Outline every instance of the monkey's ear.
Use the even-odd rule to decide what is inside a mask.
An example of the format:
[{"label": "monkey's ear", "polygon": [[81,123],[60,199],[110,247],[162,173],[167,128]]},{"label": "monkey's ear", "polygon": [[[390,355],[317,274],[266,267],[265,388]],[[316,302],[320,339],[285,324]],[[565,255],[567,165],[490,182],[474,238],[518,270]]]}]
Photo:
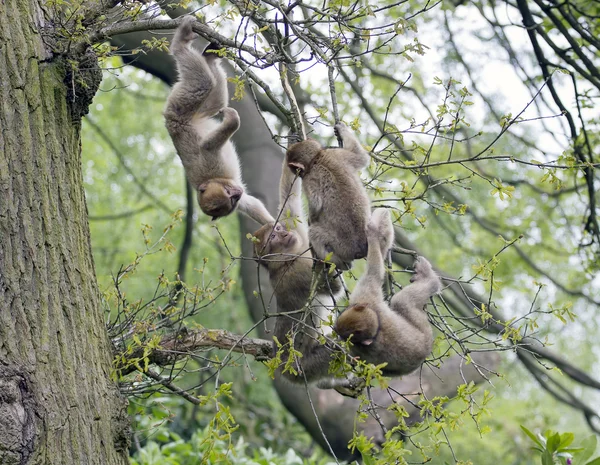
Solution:
[{"label": "monkey's ear", "polygon": [[362,304],[357,304],[353,306],[352,309],[356,311],[362,311],[366,309],[367,307],[366,305]]},{"label": "monkey's ear", "polygon": [[301,175],[304,172],[305,168],[304,164],[303,164],[299,162],[290,162],[289,161],[288,166],[295,174],[297,170],[298,171],[299,171]]},{"label": "monkey's ear", "polygon": [[200,193],[204,193],[206,191],[207,187],[207,183],[204,183],[198,186],[198,190]]}]

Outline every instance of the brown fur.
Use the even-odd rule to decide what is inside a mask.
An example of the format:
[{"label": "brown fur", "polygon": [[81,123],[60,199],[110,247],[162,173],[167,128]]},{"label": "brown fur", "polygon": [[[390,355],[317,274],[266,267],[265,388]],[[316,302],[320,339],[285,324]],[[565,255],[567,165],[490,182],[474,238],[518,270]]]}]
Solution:
[{"label": "brown fur", "polygon": [[350,307],[336,320],[335,331],[339,336],[352,342],[351,354],[373,364],[388,363],[383,370],[384,374],[397,376],[409,373],[419,367],[432,350],[433,334],[424,307],[431,296],[439,292],[441,288],[441,282],[426,259],[420,256],[416,262],[412,283],[392,297],[390,307],[385,303],[383,293],[381,288],[385,274],[383,256],[389,250],[393,237],[393,230],[388,210],[378,209],[373,214],[368,227],[369,249],[367,259],[367,270],[358,283],[350,298]]},{"label": "brown fur", "polygon": [[341,338],[345,340],[351,337],[351,342],[354,344],[370,345],[377,336],[380,327],[379,320],[376,311],[365,304],[358,304],[346,309],[340,316],[336,322],[336,332]]},{"label": "brown fur", "polygon": [[189,16],[184,18],[173,39],[170,50],[176,61],[180,79],[174,86],[169,96],[164,114],[166,126],[184,166],[189,182],[198,193],[198,201],[202,211],[214,219],[231,214],[236,208],[261,224],[274,221],[260,200],[246,193],[241,177],[239,162],[231,137],[238,130],[240,123],[239,116],[236,110],[228,107],[228,94],[226,76],[217,54],[210,51],[220,48],[212,43],[201,54],[190,45],[196,36],[192,29],[194,18]]},{"label": "brown fur", "polygon": [[215,219],[230,214],[236,207],[243,193],[242,189],[234,184],[232,180],[215,178],[208,181],[202,184],[198,187],[198,202],[203,212]]},{"label": "brown fur", "polygon": [[317,142],[311,139],[296,143],[288,149],[286,157],[289,169],[300,174],[302,178],[303,190],[308,199],[309,215],[309,229],[310,243],[318,258],[323,259],[330,256],[329,260],[341,269],[349,269],[353,260],[365,257],[367,253],[367,239],[365,230],[370,214],[370,202],[365,188],[356,171],[365,167],[369,164],[369,156],[352,133],[343,123],[336,125],[335,130],[342,140],[344,148],[324,148]]}]

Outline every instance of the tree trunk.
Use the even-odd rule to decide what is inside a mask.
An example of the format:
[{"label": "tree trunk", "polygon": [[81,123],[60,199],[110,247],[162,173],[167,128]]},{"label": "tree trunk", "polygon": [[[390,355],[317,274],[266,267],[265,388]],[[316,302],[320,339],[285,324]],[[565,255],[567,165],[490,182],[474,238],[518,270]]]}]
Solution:
[{"label": "tree trunk", "polygon": [[43,1],[2,1],[0,17],[0,212],[0,464],[102,464],[126,464],[129,423],[125,403],[111,379],[111,348],[105,329],[91,251],[80,159],[80,119],[98,85],[98,68],[93,57],[70,77],[71,62],[49,50],[51,28],[57,23],[41,5]]}]

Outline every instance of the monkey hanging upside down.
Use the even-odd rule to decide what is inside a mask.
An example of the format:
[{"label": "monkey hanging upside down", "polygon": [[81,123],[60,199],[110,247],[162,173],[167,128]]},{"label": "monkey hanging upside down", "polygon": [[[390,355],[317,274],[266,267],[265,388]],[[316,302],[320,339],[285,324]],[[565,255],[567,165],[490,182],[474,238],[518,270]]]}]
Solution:
[{"label": "monkey hanging upside down", "polygon": [[[211,43],[202,54],[191,47],[191,42],[197,37],[191,28],[195,20],[191,15],[183,19],[174,36],[170,50],[176,61],[180,79],[174,86],[169,96],[164,114],[166,126],[184,166],[188,180],[197,191],[199,205],[203,212],[214,219],[229,215],[238,207],[240,211],[261,224],[275,221],[261,201],[245,192],[238,157],[233,144],[230,139],[239,128],[240,120],[236,110],[228,107],[228,95],[226,75],[220,64],[220,57],[210,51],[220,48]],[[213,119],[216,115],[222,120]]]}]

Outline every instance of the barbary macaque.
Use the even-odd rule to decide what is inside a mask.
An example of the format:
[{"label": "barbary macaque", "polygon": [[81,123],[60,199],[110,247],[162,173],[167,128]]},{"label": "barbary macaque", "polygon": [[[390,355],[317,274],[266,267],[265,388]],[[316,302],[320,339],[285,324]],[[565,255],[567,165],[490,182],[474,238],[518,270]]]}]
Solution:
[{"label": "barbary macaque", "polygon": [[197,36],[191,28],[196,19],[190,16],[184,18],[174,35],[170,50],[176,61],[180,79],[174,86],[169,96],[164,114],[167,129],[184,166],[188,181],[197,191],[199,207],[214,220],[232,213],[236,208],[260,224],[275,221],[261,201],[245,192],[245,187],[242,181],[239,160],[231,138],[239,128],[240,120],[236,110],[228,106],[228,95],[226,75],[220,64],[221,58],[210,51],[219,50],[218,46],[210,43],[202,54],[192,47],[191,43]]},{"label": "barbary macaque", "polygon": [[[328,373],[332,354],[335,349],[328,344],[321,344],[318,339],[324,334],[321,325],[327,318],[335,304],[334,300],[341,290],[340,281],[328,274],[322,263],[317,263],[314,269],[317,281],[316,287],[312,290],[314,295],[310,302],[313,279],[313,260],[310,253],[307,229],[302,211],[301,188],[301,180],[284,166],[280,186],[280,210],[283,209],[280,222],[266,224],[254,233],[255,241],[255,253],[261,264],[267,269],[277,302],[278,315],[276,319],[274,335],[282,346],[283,351],[282,362],[286,362],[289,356],[290,338],[293,342],[293,348],[303,354],[294,360],[293,367],[297,374],[279,371],[287,379],[295,383],[316,382],[318,387],[325,389],[331,388],[342,389],[346,387],[351,390],[357,386],[357,379],[337,378]],[[274,352],[279,348],[274,342]]]},{"label": "barbary macaque", "polygon": [[397,376],[409,373],[419,367],[431,352],[433,340],[432,329],[424,308],[428,300],[441,290],[441,282],[428,261],[422,256],[415,261],[415,272],[411,279],[411,284],[394,295],[389,306],[385,303],[382,288],[385,275],[384,258],[392,244],[394,235],[392,224],[388,210],[376,208],[367,227],[368,247],[367,268],[350,297],[349,306],[337,319],[334,330],[343,339],[351,338],[351,355],[374,364],[388,363],[382,371],[384,375]]},{"label": "barbary macaque", "polygon": [[309,240],[317,258],[326,259],[335,264],[338,269],[349,269],[354,259],[364,258],[367,254],[366,226],[370,216],[370,202],[365,188],[357,172],[369,164],[369,156],[349,128],[342,123],[337,123],[334,130],[342,141],[343,148],[323,148],[317,141],[310,139],[292,145],[288,150],[286,156],[288,166],[293,172],[297,172],[302,179],[303,190],[308,199],[309,217]]}]

